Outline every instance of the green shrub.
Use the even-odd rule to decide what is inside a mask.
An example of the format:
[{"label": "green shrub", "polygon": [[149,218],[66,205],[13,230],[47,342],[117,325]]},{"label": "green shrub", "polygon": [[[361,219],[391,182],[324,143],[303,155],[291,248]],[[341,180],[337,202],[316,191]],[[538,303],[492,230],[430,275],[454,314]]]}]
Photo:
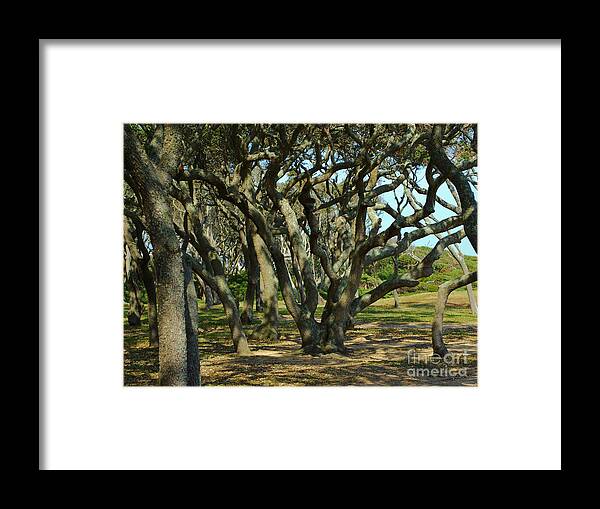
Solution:
[{"label": "green shrub", "polygon": [[229,277],[227,281],[228,281],[228,285],[235,299],[241,302],[245,299],[245,295],[246,293],[248,280],[246,271],[244,269],[238,273]]}]

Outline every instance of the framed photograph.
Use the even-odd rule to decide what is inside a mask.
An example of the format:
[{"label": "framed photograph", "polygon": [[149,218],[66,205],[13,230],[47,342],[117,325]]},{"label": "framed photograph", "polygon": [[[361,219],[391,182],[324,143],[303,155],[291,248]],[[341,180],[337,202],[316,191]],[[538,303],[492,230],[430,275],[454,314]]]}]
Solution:
[{"label": "framed photograph", "polygon": [[[560,221],[540,221],[541,212],[560,218],[561,39],[508,41],[97,40],[41,40],[40,45],[40,107],[43,263],[40,285],[45,321],[40,341],[40,469],[560,469],[560,319],[560,243],[549,247],[547,239],[560,237]],[[451,455],[439,451],[450,443],[457,447]]]}]

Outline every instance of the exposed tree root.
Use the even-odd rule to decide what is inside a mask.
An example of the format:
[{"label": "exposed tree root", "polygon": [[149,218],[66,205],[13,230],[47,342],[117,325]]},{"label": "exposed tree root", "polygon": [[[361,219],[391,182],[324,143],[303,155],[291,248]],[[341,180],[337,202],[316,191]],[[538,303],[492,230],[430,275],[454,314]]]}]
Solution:
[{"label": "exposed tree root", "polygon": [[250,333],[249,338],[252,340],[260,340],[277,341],[279,336],[277,329],[269,323],[261,323]]}]

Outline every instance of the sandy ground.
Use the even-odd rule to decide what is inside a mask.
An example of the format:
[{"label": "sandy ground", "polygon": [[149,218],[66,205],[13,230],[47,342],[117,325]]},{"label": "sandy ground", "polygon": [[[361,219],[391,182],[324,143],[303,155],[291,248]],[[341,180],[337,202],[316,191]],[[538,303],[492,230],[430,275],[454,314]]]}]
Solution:
[{"label": "sandy ground", "polygon": [[[201,333],[199,343],[201,355],[201,379],[204,386],[232,385],[285,386],[451,386],[477,386],[477,329],[475,325],[445,325],[445,340],[451,352],[458,355],[448,365],[431,358],[430,325],[417,323],[394,324],[386,323],[358,323],[348,334],[347,345],[350,350],[348,355],[333,354],[316,356],[305,355],[300,350],[300,340],[294,333],[290,323],[283,322],[283,333],[277,342],[252,344],[253,356],[240,357],[232,353],[226,336],[210,339]],[[126,331],[125,366],[125,385],[156,385],[158,372],[157,349],[149,348],[143,334],[132,332],[128,340]]]},{"label": "sandy ground", "polygon": [[254,351],[252,357],[233,357],[229,354],[211,356],[204,361],[201,367],[202,385],[294,385],[305,386],[340,385],[345,386],[368,385],[384,386],[389,385],[444,385],[473,386],[477,385],[476,340],[476,328],[472,326],[450,326],[446,328],[446,341],[450,351],[463,354],[452,359],[449,364],[437,363],[431,358],[430,325],[408,324],[401,326],[384,325],[378,328],[375,324],[361,324],[349,333],[346,344],[351,352],[347,355],[334,354],[313,356],[300,354],[300,338],[286,338],[272,345],[262,346]]}]

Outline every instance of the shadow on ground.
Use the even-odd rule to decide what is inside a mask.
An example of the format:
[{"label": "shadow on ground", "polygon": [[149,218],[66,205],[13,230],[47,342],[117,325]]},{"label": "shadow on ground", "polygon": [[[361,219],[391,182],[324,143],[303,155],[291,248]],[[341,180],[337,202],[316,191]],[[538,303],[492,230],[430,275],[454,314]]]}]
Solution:
[{"label": "shadow on ground", "polygon": [[[203,386],[363,386],[477,386],[477,329],[475,325],[449,325],[445,327],[445,340],[451,352],[463,354],[461,362],[455,365],[431,364],[429,357],[432,353],[431,346],[430,326],[426,324],[392,324],[388,321],[360,323],[348,333],[347,345],[351,352],[347,355],[332,354],[317,356],[304,355],[300,350],[300,340],[291,321],[285,318],[281,325],[281,336],[277,342],[251,342],[253,356],[239,357],[233,353],[227,329],[224,325],[199,330],[199,344],[201,360],[201,378]],[[130,327],[125,325],[125,362],[124,383],[131,386],[156,385],[158,380],[158,349],[148,347],[146,327]]]}]

